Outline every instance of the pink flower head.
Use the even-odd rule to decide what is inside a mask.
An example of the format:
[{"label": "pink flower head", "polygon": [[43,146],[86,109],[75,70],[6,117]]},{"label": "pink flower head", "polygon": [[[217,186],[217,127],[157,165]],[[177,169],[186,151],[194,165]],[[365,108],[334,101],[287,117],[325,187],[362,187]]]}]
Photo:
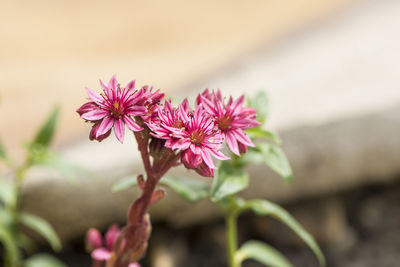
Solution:
[{"label": "pink flower head", "polygon": [[243,107],[244,94],[234,101],[232,97],[230,97],[228,103],[225,104],[220,91],[210,93],[207,88],[202,94],[198,96],[196,102],[201,104],[210,115],[215,119],[217,127],[218,127],[225,137],[229,149],[235,154],[240,156],[240,152],[246,151],[246,146],[254,147],[255,146],[249,137],[245,133],[243,130],[252,128],[261,124],[255,120],[256,116],[256,110],[248,107]]},{"label": "pink flower head", "polygon": [[222,148],[223,138],[220,131],[215,127],[215,122],[205,111],[202,107],[197,107],[193,114],[189,114],[190,116],[185,112],[181,112],[183,120],[182,128],[177,129],[172,127],[171,132],[171,138],[178,139],[177,141],[172,143],[171,149],[179,149],[183,151],[182,160],[183,163],[186,167],[196,169],[200,167],[203,162],[210,169],[214,169],[216,168],[212,160],[211,155],[218,159],[223,160],[230,159],[219,151]]},{"label": "pink flower head", "polygon": [[140,89],[142,91],[143,95],[142,100],[138,103],[146,107],[146,113],[141,117],[146,121],[147,121],[151,120],[157,109],[160,102],[164,97],[164,93],[160,93],[159,89],[154,91],[153,85],[149,88],[147,84]]},{"label": "pink flower head", "polygon": [[[111,225],[105,235],[104,241],[101,236],[98,230],[93,228],[88,231],[86,238],[86,245],[91,253],[93,260],[102,262],[110,259],[113,249],[114,245],[118,238],[120,231],[117,225]],[[130,263],[129,267],[140,267],[140,265],[136,263]]]},{"label": "pink flower head", "polygon": [[100,83],[103,90],[103,94],[98,94],[86,88],[90,101],[81,106],[77,111],[82,118],[86,120],[94,123],[90,136],[91,140],[95,139],[100,141],[107,137],[110,133],[112,128],[114,128],[114,133],[118,140],[122,143],[124,138],[125,125],[131,130],[136,132],[143,130],[134,120],[134,116],[141,116],[145,114],[146,108],[138,103],[139,101],[143,101],[143,90],[134,91],[135,81],[129,82],[125,88],[121,88],[114,75],[106,86],[100,79]]},{"label": "pink flower head", "polygon": [[177,143],[182,135],[184,128],[184,122],[187,121],[189,112],[191,112],[187,102],[186,98],[183,103],[176,108],[172,106],[170,101],[165,101],[164,106],[158,108],[157,112],[157,116],[147,123],[148,127],[152,130],[152,135],[157,138],[166,140],[165,146],[171,148]]}]

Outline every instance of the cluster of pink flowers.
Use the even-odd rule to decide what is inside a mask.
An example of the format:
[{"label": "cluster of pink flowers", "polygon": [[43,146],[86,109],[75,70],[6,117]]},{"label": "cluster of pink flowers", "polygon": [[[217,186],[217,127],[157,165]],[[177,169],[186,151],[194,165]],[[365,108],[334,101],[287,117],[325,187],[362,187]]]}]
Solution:
[{"label": "cluster of pink flowers", "polygon": [[135,91],[135,81],[129,82],[125,88],[120,87],[114,75],[107,85],[100,81],[103,91],[100,95],[87,88],[88,97],[90,101],[81,106],[77,111],[82,118],[94,124],[90,133],[90,139],[100,141],[109,136],[113,128],[116,137],[122,143],[124,139],[125,126],[133,132],[145,131],[152,139],[162,140],[164,147],[181,154],[181,161],[187,169],[193,169],[202,176],[213,177],[215,166],[212,157],[222,160],[230,159],[221,152],[225,140],[229,149],[235,154],[245,153],[248,146],[255,146],[243,130],[261,125],[256,120],[256,110],[248,107],[243,107],[244,101],[244,95],[235,100],[230,96],[226,102],[220,91],[211,91],[207,89],[197,97],[193,110],[186,99],[175,108],[168,99],[162,103],[164,95],[158,90],[145,86]]},{"label": "cluster of pink flowers", "polygon": [[[93,266],[102,266],[105,262],[111,258],[112,253],[114,245],[116,242],[120,233],[120,231],[117,225],[111,225],[105,235],[104,241],[101,234],[97,229],[93,228],[89,229],[86,236],[86,249],[90,252],[93,259],[95,261]],[[140,267],[139,263],[130,263],[128,267]]]}]

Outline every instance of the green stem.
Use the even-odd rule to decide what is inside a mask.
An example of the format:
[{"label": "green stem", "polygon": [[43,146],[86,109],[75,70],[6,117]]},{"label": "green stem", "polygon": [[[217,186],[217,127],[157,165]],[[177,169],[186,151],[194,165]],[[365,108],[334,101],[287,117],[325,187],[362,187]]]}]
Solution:
[{"label": "green stem", "polygon": [[227,236],[227,251],[229,267],[239,267],[236,263],[235,259],[235,255],[237,248],[237,215],[234,213],[228,213],[225,218],[227,227],[226,238]]}]

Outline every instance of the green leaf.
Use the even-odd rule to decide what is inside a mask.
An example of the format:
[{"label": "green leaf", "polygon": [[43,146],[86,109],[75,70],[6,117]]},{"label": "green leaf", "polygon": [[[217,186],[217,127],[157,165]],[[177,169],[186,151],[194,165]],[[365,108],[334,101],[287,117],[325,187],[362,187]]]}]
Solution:
[{"label": "green leaf", "polygon": [[12,224],[13,219],[12,214],[11,215],[10,210],[5,208],[6,207],[0,206],[0,226],[7,227]]},{"label": "green leaf", "polygon": [[266,122],[268,116],[269,110],[269,100],[267,94],[263,91],[259,91],[252,97],[248,98],[248,105],[253,108],[257,110],[257,121],[261,122],[262,124]]},{"label": "green leaf", "polygon": [[27,260],[25,262],[24,267],[67,267],[66,265],[56,258],[48,254],[38,254],[31,257]]},{"label": "green leaf", "polygon": [[262,144],[257,144],[257,150],[258,148],[261,152],[264,158],[264,162],[272,169],[280,175],[287,183],[291,182],[292,176],[292,171],[289,163],[282,149],[279,147],[273,144],[265,143],[260,143]]},{"label": "green leaf", "polygon": [[270,140],[274,142],[275,144],[280,145],[282,142],[279,136],[276,134],[267,130],[262,129],[261,126],[258,127],[246,130],[246,132],[249,136],[251,139],[258,138],[262,138]]},{"label": "green leaf", "polygon": [[113,193],[119,192],[135,186],[138,184],[137,181],[137,175],[131,175],[133,176],[128,176],[124,178],[121,179],[115,183],[114,184],[111,189]]},{"label": "green leaf", "polygon": [[206,184],[197,180],[182,178],[177,178],[163,177],[159,182],[169,187],[179,195],[186,200],[192,202],[196,202],[204,199],[209,196],[209,186]]},{"label": "green leaf", "polygon": [[9,266],[18,266],[19,258],[19,253],[17,245],[9,229],[9,228],[6,227],[2,225],[0,225],[0,241],[3,245],[5,250],[6,260],[9,264]]},{"label": "green leaf", "polygon": [[242,245],[240,249],[236,252],[235,259],[238,265],[243,261],[247,259],[252,259],[257,261],[267,266],[280,267],[291,267],[292,265],[283,254],[282,254],[277,250],[271,246],[262,242],[258,241],[251,240]]},{"label": "green leaf", "polygon": [[9,182],[2,177],[0,177],[0,200],[6,205],[12,205],[15,203],[16,199],[16,192],[14,187],[12,183],[10,182]]},{"label": "green leaf", "polygon": [[26,213],[21,213],[20,218],[20,219],[22,223],[30,228],[35,231],[47,240],[53,249],[53,250],[58,251],[61,249],[61,243],[56,233],[51,225],[45,220],[44,219],[32,214]]},{"label": "green leaf", "polygon": [[217,170],[210,193],[212,201],[217,202],[226,197],[241,191],[246,188],[247,188],[249,181],[248,175],[239,167],[234,166],[231,161],[221,161]]},{"label": "green leaf", "polygon": [[268,201],[259,199],[254,200],[246,201],[246,204],[242,207],[242,211],[248,209],[253,210],[257,215],[274,217],[285,224],[295,232],[310,248],[314,253],[318,259],[320,266],[325,266],[325,259],[323,255],[321,250],[313,237],[298,223],[296,219],[292,216],[284,209],[278,205]]},{"label": "green leaf", "polygon": [[8,158],[5,147],[4,146],[1,140],[0,141],[0,158],[6,159]]},{"label": "green leaf", "polygon": [[42,126],[36,135],[32,143],[36,145],[40,145],[47,148],[53,139],[57,121],[59,113],[60,108],[59,107],[55,107],[50,115],[46,121]]}]

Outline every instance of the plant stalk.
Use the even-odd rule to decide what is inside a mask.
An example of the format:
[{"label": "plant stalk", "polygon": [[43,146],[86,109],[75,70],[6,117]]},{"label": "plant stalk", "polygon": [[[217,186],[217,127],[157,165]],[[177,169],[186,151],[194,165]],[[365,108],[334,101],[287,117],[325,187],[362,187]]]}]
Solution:
[{"label": "plant stalk", "polygon": [[237,215],[231,212],[226,214],[225,218],[227,227],[226,238],[227,236],[227,251],[228,261],[229,267],[239,267],[236,262],[235,259],[235,255],[237,248]]}]

